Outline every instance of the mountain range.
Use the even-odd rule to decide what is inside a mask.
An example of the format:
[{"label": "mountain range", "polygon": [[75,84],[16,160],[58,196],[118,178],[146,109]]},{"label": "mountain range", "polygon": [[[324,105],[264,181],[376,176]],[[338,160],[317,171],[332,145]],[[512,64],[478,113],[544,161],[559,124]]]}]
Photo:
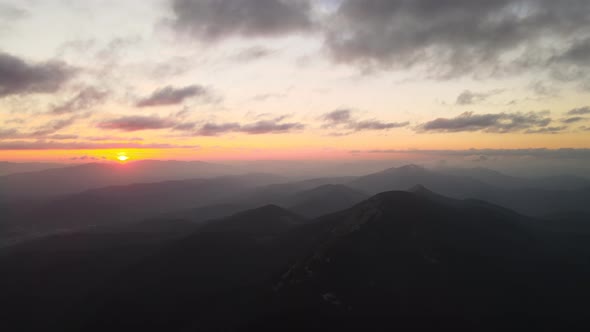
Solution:
[{"label": "mountain range", "polygon": [[546,221],[525,216],[496,205],[473,199],[458,200],[440,195],[422,186],[415,186],[408,191],[391,191],[380,193],[342,210],[312,219],[274,205],[268,205],[185,228],[181,222],[156,223],[157,228],[146,228],[146,222],[128,224],[122,229],[110,227],[60,234],[29,241],[0,250],[1,293],[6,315],[5,326],[18,326],[24,330],[58,328],[62,331],[159,331],[234,330],[239,331],[328,329],[413,329],[452,328],[456,330],[496,330],[504,326],[567,329],[587,323],[585,304],[590,295],[588,280],[590,276],[590,233],[557,231],[547,226]]}]

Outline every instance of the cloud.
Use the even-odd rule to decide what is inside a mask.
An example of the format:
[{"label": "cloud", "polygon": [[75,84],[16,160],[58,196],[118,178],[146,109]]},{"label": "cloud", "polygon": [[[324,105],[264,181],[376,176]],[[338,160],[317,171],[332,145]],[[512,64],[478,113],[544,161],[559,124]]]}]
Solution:
[{"label": "cloud", "polygon": [[120,143],[105,143],[69,142],[68,143],[42,140],[32,142],[26,141],[0,142],[0,150],[79,150],[112,149],[190,149],[199,148],[199,146],[183,145],[159,144]]},{"label": "cloud", "polygon": [[552,120],[546,116],[546,112],[513,113],[511,114],[506,113],[492,114],[475,114],[472,112],[466,112],[454,118],[439,118],[421,125],[417,128],[419,132],[471,132],[480,131],[494,133],[504,133],[517,132],[523,130],[531,130],[540,129],[537,127],[545,127],[550,124]]},{"label": "cloud", "polygon": [[50,121],[50,122],[38,127],[34,131],[28,132],[22,132],[16,128],[2,129],[0,131],[0,140],[13,139],[45,139],[62,140],[77,139],[79,135],[67,134],[57,134],[55,133],[74,124],[81,116],[74,116],[69,118]]},{"label": "cloud", "polygon": [[12,95],[39,93],[52,93],[58,91],[64,83],[71,79],[75,70],[64,63],[55,61],[33,64],[11,55],[0,52],[0,98]]},{"label": "cloud", "polygon": [[78,157],[73,157],[69,159],[75,161],[79,160],[81,161],[90,160],[96,161],[99,160],[105,160],[106,158],[107,157],[102,157],[100,158],[92,156],[85,155]]},{"label": "cloud", "polygon": [[555,58],[556,61],[585,66],[590,63],[590,38],[586,38],[575,42],[562,54]]},{"label": "cloud", "polygon": [[60,104],[54,105],[51,106],[49,113],[59,115],[76,112],[82,110],[86,110],[94,107],[103,103],[106,99],[108,95],[108,92],[95,89],[95,88],[90,87],[84,89],[77,94],[71,98]]},{"label": "cloud", "polygon": [[87,141],[143,141],[144,139],[140,137],[131,137],[129,138],[117,136],[90,136],[86,137],[80,137],[80,139]]},{"label": "cloud", "polygon": [[372,130],[385,130],[405,127],[409,125],[409,122],[393,122],[389,123],[372,120],[367,121],[363,121],[350,123],[347,127],[355,131]]},{"label": "cloud", "polygon": [[255,46],[253,47],[247,48],[240,51],[233,56],[232,55],[232,60],[240,62],[245,62],[254,61],[271,56],[278,51],[274,50],[260,46]]},{"label": "cloud", "polygon": [[19,8],[12,6],[14,5],[0,3],[0,21],[16,20],[21,19],[28,16],[29,14],[26,10]]},{"label": "cloud", "polygon": [[351,119],[351,110],[341,109],[340,110],[336,110],[329,113],[325,114],[322,118],[326,121],[333,124],[348,123]]},{"label": "cloud", "polygon": [[586,120],[586,118],[582,117],[569,117],[571,118],[566,118],[561,120],[562,123],[566,123],[569,124],[578,122]]},{"label": "cloud", "polygon": [[461,106],[470,105],[485,101],[489,97],[496,95],[502,92],[502,90],[495,90],[484,93],[476,93],[469,90],[465,90],[457,97],[456,104]]},{"label": "cloud", "polygon": [[177,125],[174,121],[166,118],[162,118],[155,116],[125,116],[122,117],[105,121],[99,123],[97,128],[103,129],[125,131],[130,132],[134,131],[164,129],[171,128]]},{"label": "cloud", "polygon": [[532,83],[529,87],[529,89],[533,91],[536,95],[547,97],[555,97],[559,95],[559,89],[553,86],[548,86],[545,82],[539,81],[537,81]]},{"label": "cloud", "polygon": [[225,123],[221,124],[209,123],[205,123],[196,133],[196,135],[201,136],[216,136],[222,134],[239,130],[242,127],[237,123]]},{"label": "cloud", "polygon": [[176,88],[172,86],[167,86],[154,91],[151,95],[140,100],[137,104],[138,107],[143,107],[164,106],[181,104],[186,99],[194,97],[206,97],[210,94],[207,88],[197,85],[192,85],[180,88]]},{"label": "cloud", "polygon": [[232,0],[172,0],[172,8],[175,16],[172,23],[176,29],[205,41],[214,41],[234,36],[245,37],[271,37],[283,35],[299,31],[310,30],[313,24],[310,17],[312,9],[307,0],[242,0],[238,1]]},{"label": "cloud", "polygon": [[528,149],[476,149],[454,150],[422,150],[412,149],[406,150],[392,149],[370,150],[351,150],[350,153],[359,154],[359,153],[382,154],[416,154],[431,155],[439,157],[442,156],[451,156],[466,157],[475,155],[491,157],[531,157],[553,159],[590,159],[590,149],[584,149],[564,148],[558,149],[536,148]]},{"label": "cloud", "polygon": [[207,123],[205,124],[194,134],[200,136],[215,136],[230,133],[243,133],[252,135],[267,134],[274,134],[287,133],[304,129],[305,125],[296,122],[290,123],[281,123],[283,117],[271,120],[263,120],[248,124],[242,125],[238,123],[221,123],[223,124]]},{"label": "cloud", "polygon": [[526,134],[556,134],[565,130],[569,127],[566,126],[559,126],[555,127],[547,127],[535,129],[530,129],[525,131]]},{"label": "cloud", "polygon": [[585,107],[576,108],[571,110],[566,113],[569,115],[583,115],[590,114],[590,108],[589,106],[585,106]]},{"label": "cloud", "polygon": [[353,132],[372,130],[387,130],[397,128],[405,127],[409,125],[409,122],[384,122],[376,120],[357,120],[352,117],[352,111],[347,109],[339,109],[323,115],[323,116],[319,118],[325,122],[322,128],[327,129],[335,129],[348,130],[348,132],[340,132],[332,133],[331,136],[344,136],[349,135]]},{"label": "cloud", "polygon": [[257,134],[280,133],[285,133],[295,131],[302,130],[306,127],[300,123],[279,123],[274,120],[269,120],[267,121],[259,121],[252,124],[245,125],[240,128],[240,132],[251,134]]},{"label": "cloud", "polygon": [[566,46],[577,38],[581,39],[588,34],[590,2],[578,0],[555,1],[551,0],[457,0],[451,1],[429,0],[412,1],[404,0],[344,0],[333,16],[327,22],[326,45],[333,59],[337,62],[378,69],[403,69],[419,67],[435,78],[444,79],[469,75],[473,76],[513,74],[533,68],[543,68],[554,64],[555,52],[571,63],[587,65],[588,57],[584,58],[588,50],[585,44],[575,45],[568,51]]},{"label": "cloud", "polygon": [[79,119],[87,115],[81,115],[79,116],[72,116],[68,118],[62,119],[53,120],[46,124],[37,128],[34,132],[30,133],[30,137],[41,137],[56,133],[58,131],[66,128],[72,125]]}]

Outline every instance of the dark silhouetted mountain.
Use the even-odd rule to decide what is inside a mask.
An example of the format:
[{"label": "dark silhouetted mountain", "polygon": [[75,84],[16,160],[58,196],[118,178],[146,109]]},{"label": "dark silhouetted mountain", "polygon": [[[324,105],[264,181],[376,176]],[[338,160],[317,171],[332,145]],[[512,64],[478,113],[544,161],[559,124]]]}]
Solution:
[{"label": "dark silhouetted mountain", "polygon": [[207,205],[200,207],[177,211],[159,217],[158,219],[180,219],[189,220],[192,222],[198,223],[215,219],[218,219],[230,216],[238,212],[246,210],[248,207],[234,204],[225,204],[220,204]]},{"label": "dark silhouetted mountain", "polygon": [[176,161],[148,161],[129,162],[125,164],[103,163],[95,163],[52,169],[36,172],[16,174],[0,177],[0,199],[8,199],[55,196],[85,191],[91,189],[117,185],[197,178],[205,178],[238,173],[231,168],[227,166],[195,161],[188,162]]},{"label": "dark silhouetted mountain", "polygon": [[229,232],[253,234],[274,235],[287,231],[294,227],[305,223],[306,219],[294,213],[275,205],[267,205],[262,207],[250,210],[244,211],[223,219],[210,221],[200,228],[199,232],[217,232],[215,233]]},{"label": "dark silhouetted mountain", "polygon": [[229,201],[242,206],[247,206],[252,208],[268,204],[273,204],[287,207],[299,202],[295,196],[300,192],[309,190],[323,185],[334,184],[340,184],[353,179],[356,177],[330,177],[326,178],[318,178],[306,180],[283,183],[276,183],[268,185],[262,185],[247,193],[242,193]]},{"label": "dark silhouetted mountain", "polygon": [[0,176],[10,175],[11,174],[24,173],[35,172],[50,169],[66,167],[67,166],[63,164],[53,163],[24,163],[6,162],[0,161]]},{"label": "dark silhouetted mountain", "polygon": [[571,233],[555,232],[540,224],[544,221],[529,218],[495,205],[476,200],[457,200],[439,195],[420,185],[407,192],[388,192],[379,194],[348,209],[308,221],[276,206],[266,206],[207,223],[202,229],[159,239],[151,232],[128,232],[95,234],[97,240],[90,241],[76,234],[29,242],[0,252],[1,293],[11,306],[4,306],[5,326],[17,326],[22,330],[56,327],[61,331],[137,331],[250,330],[373,330],[452,328],[456,330],[496,330],[503,326],[558,328],[571,328],[570,322],[586,323],[586,301],[590,296],[590,248],[588,235],[572,237]]},{"label": "dark silhouetted mountain", "polygon": [[379,328],[383,330],[411,327],[415,329],[449,327],[468,330],[493,330],[508,323],[518,323],[528,326],[560,328],[576,322],[585,316],[583,305],[590,295],[590,287],[585,280],[590,276],[588,237],[574,241],[569,237],[542,231],[537,221],[519,215],[506,209],[483,202],[470,200],[460,201],[439,196],[419,186],[414,193],[392,192],[382,193],[348,210],[323,218],[308,227],[317,227],[317,223],[331,225],[305,258],[292,266],[276,285],[277,302],[272,305],[275,319],[264,316],[251,329],[272,329],[285,324],[294,329],[323,328],[334,330],[350,328]]},{"label": "dark silhouetted mountain", "polygon": [[312,218],[345,209],[368,198],[368,195],[342,185],[332,185],[330,184],[321,186],[308,190],[294,194],[291,198],[293,202],[289,209],[301,215]]}]

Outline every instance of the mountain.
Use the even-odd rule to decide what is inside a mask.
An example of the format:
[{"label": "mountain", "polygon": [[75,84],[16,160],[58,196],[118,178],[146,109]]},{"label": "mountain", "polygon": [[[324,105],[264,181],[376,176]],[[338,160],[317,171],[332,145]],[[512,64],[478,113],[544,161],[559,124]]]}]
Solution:
[{"label": "mountain", "polygon": [[416,185],[421,184],[437,192],[440,192],[453,197],[468,197],[474,193],[487,189],[489,185],[468,177],[449,175],[429,170],[425,168],[415,165],[407,165],[396,168],[392,168],[379,172],[360,177],[347,184],[348,186],[371,194],[394,190],[406,190]]},{"label": "mountain", "polygon": [[544,221],[523,216],[501,207],[477,200],[458,200],[439,195],[419,185],[408,192],[385,192],[372,197],[350,208],[309,221],[277,206],[265,206],[206,223],[203,227],[181,235],[157,237],[159,233],[141,232],[101,233],[91,235],[70,234],[24,243],[0,252],[1,294],[10,306],[5,306],[6,326],[18,326],[21,330],[54,327],[61,331],[182,331],[203,330],[260,331],[325,329],[330,330],[375,330],[452,328],[456,330],[497,330],[503,326],[572,329],[571,322],[586,323],[585,303],[590,296],[589,234],[573,237],[570,233],[556,232],[544,226]]},{"label": "mountain", "polygon": [[36,202],[26,201],[21,201],[0,206],[4,218],[0,222],[0,227],[7,232],[26,234],[53,232],[57,230],[80,229],[86,227],[113,225],[149,218],[195,207],[217,204],[238,193],[248,191],[260,185],[268,184],[277,181],[277,176],[262,174],[249,174],[241,176],[228,176],[219,178],[161,182],[108,187]]},{"label": "mountain", "polygon": [[289,209],[309,218],[313,218],[330,213],[345,209],[368,198],[368,195],[343,185],[336,185],[328,184],[294,194],[291,198],[292,203],[289,207]]},{"label": "mountain", "polygon": [[347,185],[353,188],[374,194],[381,192],[393,190],[406,190],[416,185],[421,184],[441,194],[455,198],[472,198],[486,201],[515,210],[520,213],[532,216],[543,217],[550,214],[578,212],[590,212],[590,206],[586,203],[590,195],[590,186],[582,186],[577,189],[562,190],[550,189],[542,189],[542,184],[535,187],[529,187],[528,183],[540,183],[516,178],[514,182],[517,188],[513,189],[503,187],[502,182],[510,182],[511,178],[499,173],[482,169],[476,171],[482,178],[499,185],[493,185],[474,179],[471,175],[475,172],[467,170],[461,175],[451,175],[413,165],[408,165],[398,168],[394,168],[355,179]]},{"label": "mountain", "polygon": [[541,177],[518,177],[507,175],[497,171],[481,167],[479,168],[438,168],[436,170],[446,174],[457,176],[464,176],[472,178],[490,185],[506,189],[530,189],[532,188],[550,190],[572,190],[581,189],[585,187],[590,187],[590,179],[571,175],[561,175]]},{"label": "mountain", "polygon": [[305,223],[306,219],[294,213],[275,205],[267,205],[262,207],[241,212],[233,215],[229,217],[217,220],[211,220],[198,230],[201,232],[213,232],[217,233],[230,232],[253,234],[260,234],[266,236],[279,234],[288,231],[294,227]]},{"label": "mountain", "polygon": [[306,180],[277,183],[266,185],[262,185],[247,193],[241,193],[229,200],[235,204],[251,207],[251,208],[267,204],[273,204],[287,207],[295,204],[299,202],[296,196],[298,193],[310,190],[325,185],[336,185],[353,180],[356,177],[328,177],[324,178],[315,178]]},{"label": "mountain", "polygon": [[585,315],[583,305],[590,295],[590,287],[585,280],[590,276],[588,236],[576,239],[540,229],[537,221],[485,202],[469,200],[453,200],[419,188],[413,192],[388,192],[380,194],[346,211],[325,217],[307,227],[309,233],[317,233],[317,225],[329,225],[317,239],[306,257],[291,266],[275,285],[276,298],[252,329],[268,330],[286,324],[295,330],[311,327],[337,330],[351,328],[373,329],[378,327],[383,330],[411,327],[420,330],[444,326],[462,330],[492,330],[505,324],[520,324],[524,327],[569,327]]},{"label": "mountain", "polygon": [[35,172],[50,169],[65,167],[67,165],[55,163],[39,163],[35,162],[31,163],[22,162],[6,162],[0,161],[0,176],[10,175],[11,174],[24,173]]},{"label": "mountain", "polygon": [[26,198],[38,198],[51,197],[80,192],[87,190],[117,185],[197,178],[207,178],[238,173],[227,166],[195,161],[188,162],[176,161],[155,161],[147,160],[123,164],[105,163],[93,163],[45,170],[41,171],[9,175],[0,177],[0,200],[10,200]]},{"label": "mountain", "polygon": [[235,204],[223,203],[217,204],[207,205],[200,207],[177,211],[163,215],[156,219],[180,219],[189,220],[195,223],[199,223],[210,220],[219,219],[230,216],[236,213],[247,209],[247,207]]}]

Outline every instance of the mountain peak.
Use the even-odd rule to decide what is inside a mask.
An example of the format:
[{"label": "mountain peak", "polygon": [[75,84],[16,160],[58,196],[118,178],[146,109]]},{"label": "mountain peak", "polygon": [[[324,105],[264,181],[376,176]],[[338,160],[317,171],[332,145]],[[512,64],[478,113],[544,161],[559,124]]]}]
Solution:
[{"label": "mountain peak", "polygon": [[383,171],[369,175],[370,176],[376,174],[386,174],[393,173],[391,174],[400,173],[406,174],[411,173],[420,173],[426,171],[426,169],[425,168],[418,165],[412,164],[402,166],[398,167],[392,167]]},{"label": "mountain peak", "polygon": [[417,184],[409,189],[408,191],[415,194],[422,195],[436,195],[435,193],[428,189],[423,185],[421,184]]}]

